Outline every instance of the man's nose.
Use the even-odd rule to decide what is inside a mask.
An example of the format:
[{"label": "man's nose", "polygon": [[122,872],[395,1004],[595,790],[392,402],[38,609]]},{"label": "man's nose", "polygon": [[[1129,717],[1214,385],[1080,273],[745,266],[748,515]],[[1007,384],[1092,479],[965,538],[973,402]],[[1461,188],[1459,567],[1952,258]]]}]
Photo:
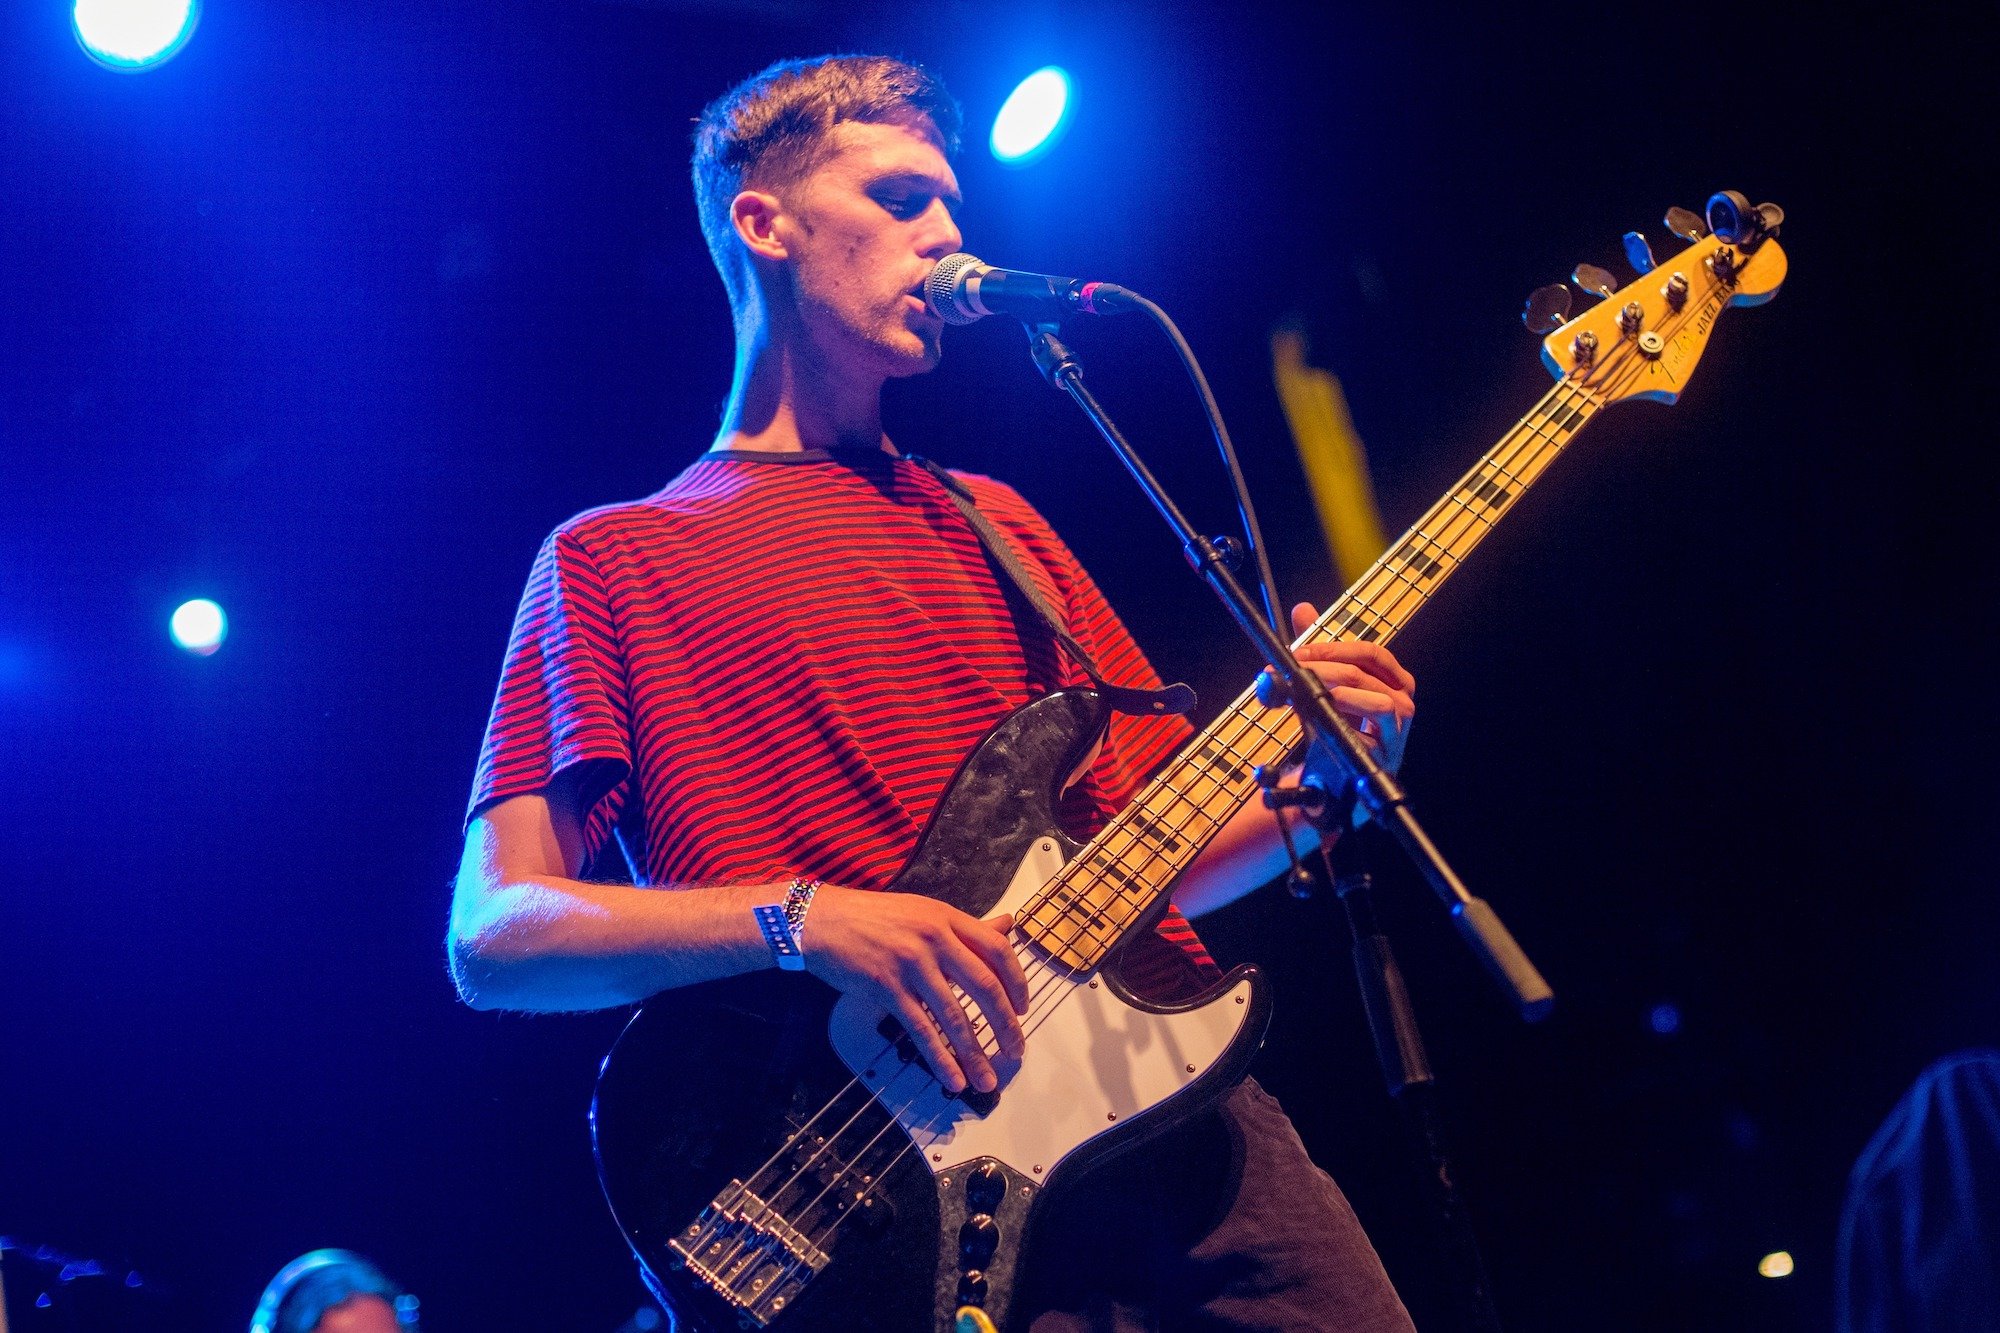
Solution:
[{"label": "man's nose", "polygon": [[962,245],[962,235],[954,217],[942,200],[934,200],[928,213],[921,252],[925,258],[936,260],[959,250]]}]

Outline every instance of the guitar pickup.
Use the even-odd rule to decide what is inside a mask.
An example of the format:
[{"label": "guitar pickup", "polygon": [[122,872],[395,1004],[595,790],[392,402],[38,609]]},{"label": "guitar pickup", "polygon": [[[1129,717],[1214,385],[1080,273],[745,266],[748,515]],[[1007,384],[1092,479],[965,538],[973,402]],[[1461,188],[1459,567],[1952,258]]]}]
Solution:
[{"label": "guitar pickup", "polygon": [[[899,1060],[920,1065],[935,1078],[935,1073],[899,1020],[892,1016],[885,1016],[877,1026],[878,1034],[894,1044]],[[998,1106],[999,1091],[980,1092],[969,1085],[960,1092],[951,1095],[951,1099],[960,1101],[977,1116],[984,1118]]]},{"label": "guitar pickup", "polygon": [[679,1263],[743,1316],[761,1327],[783,1314],[803,1288],[829,1261],[829,1256],[778,1211],[748,1189],[741,1180],[731,1180],[702,1214],[667,1245]]}]

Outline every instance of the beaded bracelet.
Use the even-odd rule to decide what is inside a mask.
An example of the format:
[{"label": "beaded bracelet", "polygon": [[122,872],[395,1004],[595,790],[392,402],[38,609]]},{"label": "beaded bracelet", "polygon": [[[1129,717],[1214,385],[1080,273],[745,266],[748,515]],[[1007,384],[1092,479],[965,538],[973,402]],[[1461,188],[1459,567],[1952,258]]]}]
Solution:
[{"label": "beaded bracelet", "polygon": [[778,966],[783,970],[804,971],[803,943],[802,938],[806,916],[814,895],[823,882],[819,879],[799,876],[792,880],[782,903],[753,907],[753,913]]}]

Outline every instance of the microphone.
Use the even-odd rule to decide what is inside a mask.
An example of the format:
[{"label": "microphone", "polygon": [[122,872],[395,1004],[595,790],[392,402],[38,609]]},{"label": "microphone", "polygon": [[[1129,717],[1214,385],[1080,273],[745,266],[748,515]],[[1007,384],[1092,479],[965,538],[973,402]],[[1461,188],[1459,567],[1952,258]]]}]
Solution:
[{"label": "microphone", "polygon": [[938,262],[924,285],[924,298],[929,311],[948,324],[965,325],[991,315],[1011,314],[1032,322],[1057,320],[1074,313],[1099,315],[1120,313],[1138,308],[1135,294],[1117,285],[997,268],[963,252],[949,255]]}]

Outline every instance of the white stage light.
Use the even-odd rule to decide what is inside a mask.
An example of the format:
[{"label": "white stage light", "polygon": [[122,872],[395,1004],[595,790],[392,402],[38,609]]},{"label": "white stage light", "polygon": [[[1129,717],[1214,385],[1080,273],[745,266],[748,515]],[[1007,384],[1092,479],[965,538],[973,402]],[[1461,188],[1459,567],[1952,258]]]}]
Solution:
[{"label": "white stage light", "polygon": [[227,618],[221,607],[213,601],[205,598],[189,600],[175,610],[170,621],[170,633],[176,645],[194,655],[207,656],[218,650],[227,635]]},{"label": "white stage light", "polygon": [[1023,165],[1049,150],[1067,124],[1071,100],[1070,77],[1060,67],[1048,66],[1028,76],[1009,96],[994,121],[990,142],[995,158],[1009,165]]},{"label": "white stage light", "polygon": [[172,57],[185,45],[199,20],[200,0],[74,0],[72,29],[85,52],[104,66],[121,71],[134,71],[154,66]]}]

